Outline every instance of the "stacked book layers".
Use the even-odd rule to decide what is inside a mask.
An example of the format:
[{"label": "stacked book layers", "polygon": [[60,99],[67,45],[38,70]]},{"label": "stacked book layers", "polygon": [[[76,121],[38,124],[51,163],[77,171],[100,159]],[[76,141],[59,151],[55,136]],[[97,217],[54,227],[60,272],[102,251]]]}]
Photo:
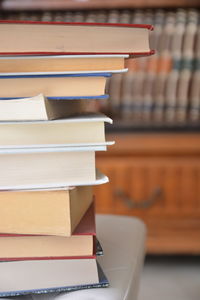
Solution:
[{"label": "stacked book layers", "polygon": [[96,236],[95,219],[95,199],[91,186],[108,182],[108,178],[95,168],[95,151],[104,151],[114,142],[105,140],[105,123],[112,123],[111,119],[102,114],[97,113],[98,102],[107,98],[105,90],[107,81],[113,74],[126,72],[125,61],[130,56],[150,55],[154,52],[149,49],[148,35],[153,26],[124,25],[52,23],[28,22],[0,22],[0,62],[0,166],[4,175],[0,181],[0,256],[1,263],[0,280],[0,297],[59,291],[69,291],[88,288],[108,286],[108,281],[96,259],[104,253]]}]

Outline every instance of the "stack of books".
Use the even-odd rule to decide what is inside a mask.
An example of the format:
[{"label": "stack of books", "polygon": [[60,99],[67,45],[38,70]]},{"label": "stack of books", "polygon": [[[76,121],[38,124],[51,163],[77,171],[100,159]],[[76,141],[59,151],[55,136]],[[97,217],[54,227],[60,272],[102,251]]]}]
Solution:
[{"label": "stack of books", "polygon": [[149,31],[152,26],[91,24],[83,24],[23,22],[1,22],[0,49],[1,55],[0,98],[0,164],[2,175],[0,181],[0,258],[1,262],[0,277],[0,297],[59,291],[70,291],[87,288],[108,286],[108,282],[96,259],[96,255],[102,255],[103,251],[96,237],[95,220],[95,206],[92,186],[108,182],[108,178],[95,168],[95,152],[106,150],[113,142],[107,142],[105,138],[105,122],[112,123],[111,119],[94,111],[96,106],[90,104],[91,100],[97,102],[107,97],[105,93],[106,80],[114,73],[125,72],[125,59],[131,56],[146,55],[154,53],[149,48]]}]

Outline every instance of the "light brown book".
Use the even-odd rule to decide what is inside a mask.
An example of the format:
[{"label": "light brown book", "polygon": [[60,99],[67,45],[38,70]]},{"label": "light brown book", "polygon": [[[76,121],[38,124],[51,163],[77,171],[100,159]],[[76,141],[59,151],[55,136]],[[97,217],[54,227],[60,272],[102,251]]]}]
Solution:
[{"label": "light brown book", "polygon": [[93,23],[78,23],[56,22],[50,22],[12,21],[4,20],[0,22],[0,53],[5,54],[59,54],[129,54],[133,56],[150,55],[155,52],[150,50],[149,39],[149,32],[153,29],[153,25],[123,24]]},{"label": "light brown book", "polygon": [[2,191],[0,193],[0,232],[10,234],[28,234],[70,236],[81,219],[87,210],[92,201],[92,186],[78,186],[75,187],[51,190],[24,190]]},{"label": "light brown book", "polygon": [[54,72],[80,72],[109,71],[114,70],[118,71],[125,68],[125,59],[129,55],[56,55],[40,56],[0,56],[0,73],[28,73],[35,72],[33,73]]},{"label": "light brown book", "polygon": [[38,94],[43,94],[47,97],[54,98],[63,98],[74,97],[78,98],[85,97],[96,97],[104,95],[105,91],[106,78],[112,75],[109,73],[83,73],[69,74],[67,73],[57,74],[53,74],[37,75],[26,75],[26,76],[18,74],[16,75],[0,75],[0,98],[13,98],[32,97]]}]

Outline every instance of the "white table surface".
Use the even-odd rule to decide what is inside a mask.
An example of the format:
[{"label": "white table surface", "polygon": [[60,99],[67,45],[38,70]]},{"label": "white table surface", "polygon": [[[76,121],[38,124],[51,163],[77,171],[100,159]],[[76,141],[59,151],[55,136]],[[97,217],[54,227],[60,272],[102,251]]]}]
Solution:
[{"label": "white table surface", "polygon": [[110,283],[110,288],[103,288],[84,290],[67,293],[40,295],[35,295],[7,298],[2,298],[0,299],[31,300],[90,300],[135,300],[137,299],[140,276],[141,269],[142,269],[144,254],[144,246],[146,231],[144,224],[136,218],[119,216],[105,215],[97,215],[96,221],[97,231],[97,236],[100,241],[104,251],[104,256],[97,258]]}]

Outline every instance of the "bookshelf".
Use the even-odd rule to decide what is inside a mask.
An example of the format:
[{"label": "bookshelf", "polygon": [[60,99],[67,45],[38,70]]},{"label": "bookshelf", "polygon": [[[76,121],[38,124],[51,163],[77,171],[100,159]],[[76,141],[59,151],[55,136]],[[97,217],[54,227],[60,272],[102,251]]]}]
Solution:
[{"label": "bookshelf", "polygon": [[170,0],[159,0],[161,1],[153,0],[123,0],[125,1],[117,0],[108,1],[106,0],[95,0],[81,1],[67,0],[69,1],[63,0],[1,0],[1,5],[2,9],[7,10],[19,10],[17,11],[24,10],[63,10],[63,9],[67,10],[100,9],[118,9],[123,8],[121,9],[128,8],[126,9],[135,8],[147,8],[176,7],[200,7],[200,4],[198,0],[189,0],[191,1],[183,0],[176,0],[178,1]]},{"label": "bookshelf", "polygon": [[[96,189],[97,201],[97,212],[139,216],[147,224],[149,233],[147,245],[149,253],[156,254],[170,253],[195,254],[200,254],[200,244],[199,240],[200,232],[200,138],[198,133],[200,128],[200,60],[198,56],[200,43],[200,1],[149,0],[137,1],[90,1],[80,2],[59,0],[55,1],[51,0],[2,0],[1,5],[1,17],[5,19],[38,20],[50,21],[113,22],[151,23],[155,25],[154,35],[152,41],[158,50],[154,57],[131,61],[129,66],[130,70],[126,75],[114,75],[107,87],[111,96],[109,101],[101,102],[100,109],[115,119],[113,130],[108,127],[108,140],[116,140],[116,145],[110,148],[108,152],[98,154],[97,163],[100,169],[112,178],[111,183]],[[177,51],[176,43],[179,37],[182,47]],[[183,43],[188,40],[193,46],[188,49],[188,43],[183,47]],[[158,41],[164,42],[159,45]]]}]

